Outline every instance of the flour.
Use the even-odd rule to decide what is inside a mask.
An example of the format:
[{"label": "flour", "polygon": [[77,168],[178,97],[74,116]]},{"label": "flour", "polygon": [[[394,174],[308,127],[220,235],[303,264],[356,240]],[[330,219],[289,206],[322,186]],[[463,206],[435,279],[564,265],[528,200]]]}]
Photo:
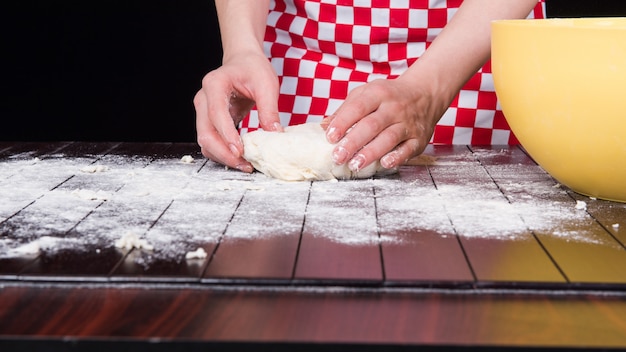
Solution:
[{"label": "flour", "polygon": [[90,200],[95,200],[102,201],[107,200],[110,198],[110,194],[107,192],[101,190],[93,191],[95,190],[81,189],[77,189],[71,192],[71,193],[76,196],[83,199]]},{"label": "flour", "polygon": [[88,165],[90,166],[86,166],[80,169],[80,171],[87,173],[105,172],[108,168],[106,166],[102,165]]},{"label": "flour", "polygon": [[207,257],[207,255],[206,251],[202,248],[199,248],[194,251],[187,252],[185,255],[185,259],[189,260],[196,259],[203,259]]},{"label": "flour", "polygon": [[193,157],[190,155],[184,155],[180,160],[182,163],[189,164],[193,163],[195,161]]},{"label": "flour", "polygon": [[150,251],[154,250],[154,247],[148,243],[148,241],[144,239],[140,239],[138,235],[132,232],[128,232],[115,242],[115,247],[122,249],[130,250],[134,248],[141,249],[149,250]]},{"label": "flour", "polygon": [[[472,160],[453,157],[439,157],[429,166],[438,185],[433,184],[425,166],[418,166],[423,172],[412,175],[414,168],[400,168],[400,174],[371,179],[328,182],[283,182],[258,173],[248,174],[226,169],[214,163],[184,163],[178,158],[152,160],[148,158],[108,155],[99,159],[67,157],[61,155],[34,161],[31,157],[0,160],[0,257],[51,255],[61,250],[82,251],[111,248],[139,251],[139,258],[148,264],[152,260],[186,261],[187,255],[201,257],[199,249],[212,248],[221,241],[251,240],[273,236],[312,236],[351,246],[382,245],[405,241],[399,233],[417,236],[426,231],[433,231],[442,235],[515,241],[532,233],[575,241],[605,244],[587,232],[588,213],[579,209],[563,188],[557,188],[543,176],[529,172],[525,166],[509,165],[490,169],[499,184],[459,182],[483,170]],[[507,181],[507,173],[523,173],[528,182]],[[87,172],[81,170],[89,165],[102,165],[101,171]],[[454,176],[457,183],[444,181]],[[564,229],[564,222],[572,226]]]}]

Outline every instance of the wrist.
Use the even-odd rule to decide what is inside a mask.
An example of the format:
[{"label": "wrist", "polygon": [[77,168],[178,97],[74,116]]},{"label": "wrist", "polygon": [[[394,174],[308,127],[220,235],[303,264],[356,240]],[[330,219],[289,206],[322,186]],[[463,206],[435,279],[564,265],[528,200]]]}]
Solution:
[{"label": "wrist", "polygon": [[441,109],[447,109],[462,87],[466,79],[451,71],[443,69],[440,65],[427,65],[426,61],[421,64],[419,59],[409,70],[396,79],[401,83],[405,85],[407,90],[413,92],[413,99],[421,99],[425,98]]}]

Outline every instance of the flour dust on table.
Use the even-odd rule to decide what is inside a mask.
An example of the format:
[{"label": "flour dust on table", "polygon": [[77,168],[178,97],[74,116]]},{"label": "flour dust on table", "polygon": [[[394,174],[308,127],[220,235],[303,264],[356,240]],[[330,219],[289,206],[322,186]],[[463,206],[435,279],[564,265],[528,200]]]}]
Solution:
[{"label": "flour dust on table", "polygon": [[[571,199],[556,203],[545,200],[557,194],[567,196],[566,191],[547,182],[509,183],[500,180],[499,185],[444,183],[448,175],[471,175],[477,172],[475,164],[440,157],[432,166],[416,166],[428,170],[441,181],[435,186],[428,173],[416,175],[414,167],[402,167],[397,174],[368,179],[327,182],[286,182],[257,173],[249,174],[227,169],[213,162],[174,158],[155,159],[120,155],[107,155],[95,157],[76,157],[53,155],[42,159],[12,158],[0,160],[0,258],[46,255],[66,250],[101,253],[104,249],[144,252],[152,260],[194,260],[212,255],[206,249],[223,240],[250,240],[272,236],[320,236],[330,241],[350,245],[381,245],[404,240],[393,232],[420,236],[421,231],[434,230],[444,236],[482,237],[497,240],[514,240],[530,230],[554,236],[566,236],[573,241],[599,241],[585,232],[586,210],[576,208],[576,202]],[[574,225],[563,229],[563,220]],[[620,224],[614,224],[617,232]]]}]

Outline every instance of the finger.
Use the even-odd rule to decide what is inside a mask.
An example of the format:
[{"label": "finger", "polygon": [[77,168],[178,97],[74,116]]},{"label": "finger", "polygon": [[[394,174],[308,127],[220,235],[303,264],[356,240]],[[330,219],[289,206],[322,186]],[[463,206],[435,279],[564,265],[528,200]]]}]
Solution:
[{"label": "finger", "polygon": [[345,135],[337,144],[333,151],[332,156],[333,162],[338,165],[341,165],[345,163],[367,144],[379,135],[387,126],[383,125],[384,122],[382,114],[372,113],[362,119],[348,130]]},{"label": "finger", "polygon": [[[387,155],[391,152],[391,156],[386,160],[386,166],[394,167],[396,162],[405,157],[405,153],[410,152],[411,143],[397,150],[400,145],[404,145],[407,140],[407,129],[400,123],[389,126],[376,136],[353,156],[348,163],[348,167],[353,171],[358,171]],[[350,135],[351,137],[354,132],[351,132]],[[393,151],[398,151],[398,153],[393,153]],[[396,159],[388,160],[392,158]]]},{"label": "finger", "polygon": [[197,141],[200,146],[203,155],[212,160],[237,169],[247,172],[252,172],[252,167],[249,162],[242,158],[240,152],[229,147],[229,145],[217,131],[209,118],[206,96],[203,91],[199,91],[194,98],[194,104],[196,111],[196,119]]},{"label": "finger", "polygon": [[282,132],[283,129],[280,123],[278,108],[278,101],[279,91],[277,77],[272,77],[272,79],[268,79],[266,84],[259,88],[261,90],[256,90],[254,95],[258,113],[259,123],[262,128],[267,131],[275,131]]},{"label": "finger", "polygon": [[334,115],[332,116],[328,116],[324,117],[322,121],[320,123],[320,127],[321,125],[322,129],[326,131],[327,129],[334,117]]},{"label": "finger", "polygon": [[420,143],[418,140],[412,139],[405,141],[399,145],[392,151],[384,155],[380,160],[381,166],[387,169],[392,169],[400,166],[406,163],[409,159],[422,153],[425,148],[426,143]]},{"label": "finger", "polygon": [[377,82],[375,81],[359,87],[358,87],[351,92],[346,99],[332,116],[326,132],[327,139],[330,143],[334,144],[344,137],[350,128],[363,118],[376,110],[380,104],[380,98],[383,94],[375,94],[379,91]]},{"label": "finger", "polygon": [[228,148],[235,157],[240,158],[243,154],[243,144],[230,112],[231,97],[233,93],[233,89],[231,85],[223,82],[218,75],[214,75],[208,74],[203,81],[202,97],[205,107],[202,115],[197,115],[197,128],[204,127],[206,132],[209,133],[213,130],[217,131],[222,141]]},{"label": "finger", "polygon": [[230,168],[239,170],[243,172],[250,173],[254,172],[254,167],[250,163],[244,159],[241,159],[235,162],[230,162],[226,163],[224,162],[218,161],[219,157],[214,155],[209,151],[202,149],[202,153],[206,158],[210,160],[226,166]]},{"label": "finger", "polygon": [[232,154],[225,144],[217,142],[221,136],[215,131],[198,138],[203,138],[201,148],[202,154],[209,159],[232,168],[240,170],[244,172],[251,173],[253,170],[253,166],[247,161],[241,157],[237,157]]}]

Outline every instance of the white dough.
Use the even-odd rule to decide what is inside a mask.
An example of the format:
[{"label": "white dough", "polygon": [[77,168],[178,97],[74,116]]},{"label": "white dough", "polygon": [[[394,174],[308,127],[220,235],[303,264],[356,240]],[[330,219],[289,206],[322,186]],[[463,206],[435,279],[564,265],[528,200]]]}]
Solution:
[{"label": "white dough", "polygon": [[194,162],[194,158],[190,155],[184,155],[180,160],[181,162],[186,164],[190,164]]},{"label": "white dough", "polygon": [[368,178],[377,173],[390,172],[383,168],[378,161],[357,172],[353,172],[345,165],[335,165],[331,157],[332,152],[335,146],[329,143],[326,138],[325,133],[319,123],[310,123],[287,127],[283,133],[259,130],[245,134],[242,138],[244,146],[244,158],[252,164],[254,168],[268,176],[287,181],[305,181]]},{"label": "white dough", "polygon": [[207,257],[207,253],[206,252],[203,248],[199,247],[194,251],[187,252],[185,256],[185,259],[189,260],[192,259],[203,259]]},{"label": "white dough", "polygon": [[102,165],[89,165],[82,168],[81,169],[82,172],[89,173],[95,173],[107,171],[108,169],[106,166]]},{"label": "white dough", "polygon": [[115,243],[115,247],[123,249],[130,250],[134,248],[141,249],[145,249],[151,251],[155,248],[147,242],[149,241],[144,239],[140,239],[137,235],[131,232],[127,232],[119,239]]}]

